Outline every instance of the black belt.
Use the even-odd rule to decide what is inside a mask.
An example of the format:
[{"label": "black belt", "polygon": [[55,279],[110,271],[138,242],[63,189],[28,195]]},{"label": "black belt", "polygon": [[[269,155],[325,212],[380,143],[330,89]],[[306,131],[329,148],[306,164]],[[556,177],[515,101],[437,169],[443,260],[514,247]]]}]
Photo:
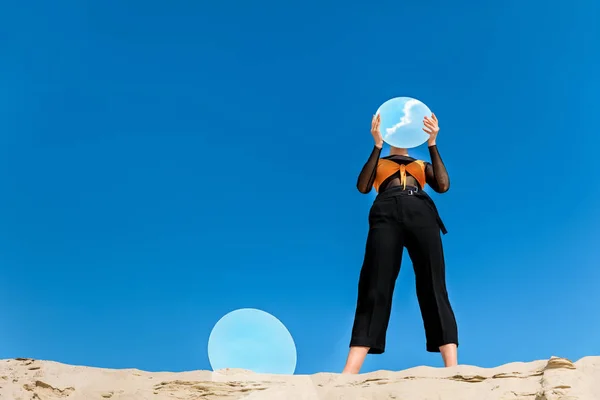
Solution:
[{"label": "black belt", "polygon": [[396,193],[405,193],[409,195],[414,195],[422,191],[421,189],[415,186],[393,186],[388,188],[384,191],[391,195],[391,192]]},{"label": "black belt", "polygon": [[[389,189],[395,189],[402,192],[405,192],[410,195],[413,195],[420,192],[421,191],[418,187],[414,186],[407,186],[405,187],[401,186],[397,186],[399,187],[394,187]],[[402,190],[398,189],[401,188]]]}]

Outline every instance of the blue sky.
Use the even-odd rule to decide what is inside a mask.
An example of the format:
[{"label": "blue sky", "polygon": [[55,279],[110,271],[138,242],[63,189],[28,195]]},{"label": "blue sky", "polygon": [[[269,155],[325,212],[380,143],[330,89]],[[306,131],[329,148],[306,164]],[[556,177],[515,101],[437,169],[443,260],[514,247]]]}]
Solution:
[{"label": "blue sky", "polygon": [[[382,102],[394,96],[413,96],[425,102],[438,116],[441,129],[437,145],[451,175],[450,192],[433,196],[450,233],[444,237],[450,295],[459,323],[461,363],[485,366],[559,356],[574,358],[600,354],[599,274],[597,156],[598,52],[594,50],[600,6],[591,0],[546,3],[541,1],[465,2],[248,2],[66,1],[3,2],[0,8],[0,84],[0,358],[29,357],[111,368],[134,367],[151,371],[209,369],[207,342],[212,327],[226,312],[245,307],[260,308],[278,317],[292,333],[298,350],[297,373],[340,372],[346,356],[367,229],[367,214],[374,195],[362,195],[355,189],[356,177],[371,150],[370,117]],[[400,369],[422,364],[440,366],[439,355],[426,353],[424,334],[415,294],[412,266],[406,256],[397,286],[385,355],[368,357],[364,370]],[[417,148],[412,155],[427,157],[426,148]]]}]

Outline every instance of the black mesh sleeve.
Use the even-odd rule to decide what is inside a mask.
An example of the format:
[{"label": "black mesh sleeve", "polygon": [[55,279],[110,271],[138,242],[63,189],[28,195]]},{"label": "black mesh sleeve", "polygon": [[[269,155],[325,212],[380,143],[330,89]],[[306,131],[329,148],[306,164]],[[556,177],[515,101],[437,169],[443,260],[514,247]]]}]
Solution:
[{"label": "black mesh sleeve", "polygon": [[443,193],[449,190],[450,184],[449,177],[447,171],[439,153],[437,146],[429,146],[429,150],[431,161],[431,163],[426,163],[426,182],[433,190],[439,193]]},{"label": "black mesh sleeve", "polygon": [[382,148],[375,146],[374,147],[367,161],[364,165],[359,175],[357,183],[357,188],[361,193],[366,194],[370,192],[372,188],[376,175],[378,162],[380,157]]}]

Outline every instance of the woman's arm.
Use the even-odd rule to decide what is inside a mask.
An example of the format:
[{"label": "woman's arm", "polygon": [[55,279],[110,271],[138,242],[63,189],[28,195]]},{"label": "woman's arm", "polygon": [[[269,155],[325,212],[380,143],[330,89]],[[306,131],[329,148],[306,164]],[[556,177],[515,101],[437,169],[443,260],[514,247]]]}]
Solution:
[{"label": "woman's arm", "polygon": [[380,131],[380,115],[378,114],[372,117],[371,133],[375,141],[375,145],[368,160],[363,167],[359,175],[357,183],[357,188],[361,193],[366,194],[371,191],[376,176],[378,163],[383,145],[383,140]]},{"label": "woman's arm", "polygon": [[429,136],[428,145],[431,161],[431,163],[426,163],[426,182],[435,191],[439,193],[443,193],[449,190],[450,184],[448,174],[440,155],[436,145],[436,139],[439,132],[439,124],[436,116],[432,113],[431,118],[425,116],[423,121],[425,126],[423,129]]},{"label": "woman's arm", "polygon": [[439,193],[443,193],[448,191],[450,186],[449,176],[438,150],[436,144],[428,146],[431,160],[431,163],[426,163],[426,182],[433,190]]},{"label": "woman's arm", "polygon": [[376,175],[378,163],[380,156],[382,148],[375,145],[367,161],[364,165],[359,175],[357,183],[357,188],[361,193],[366,194],[370,192],[372,188]]}]

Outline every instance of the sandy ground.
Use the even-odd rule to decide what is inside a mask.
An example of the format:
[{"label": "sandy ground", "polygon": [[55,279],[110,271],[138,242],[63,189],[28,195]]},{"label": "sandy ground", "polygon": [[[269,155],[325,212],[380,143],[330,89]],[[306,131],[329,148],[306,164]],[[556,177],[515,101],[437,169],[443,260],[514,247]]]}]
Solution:
[{"label": "sandy ground", "polygon": [[600,357],[585,357],[574,363],[566,359],[554,357],[549,360],[511,363],[494,368],[483,368],[463,365],[447,369],[442,368],[418,367],[396,372],[380,371],[353,376],[328,373],[309,375],[264,375],[242,370],[172,372],[149,372],[133,369],[119,370],[67,365],[54,362],[25,359],[0,360],[0,400],[39,400],[150,399],[257,400],[356,400],[379,399],[414,400],[495,400],[499,399],[522,400],[600,400]]}]

